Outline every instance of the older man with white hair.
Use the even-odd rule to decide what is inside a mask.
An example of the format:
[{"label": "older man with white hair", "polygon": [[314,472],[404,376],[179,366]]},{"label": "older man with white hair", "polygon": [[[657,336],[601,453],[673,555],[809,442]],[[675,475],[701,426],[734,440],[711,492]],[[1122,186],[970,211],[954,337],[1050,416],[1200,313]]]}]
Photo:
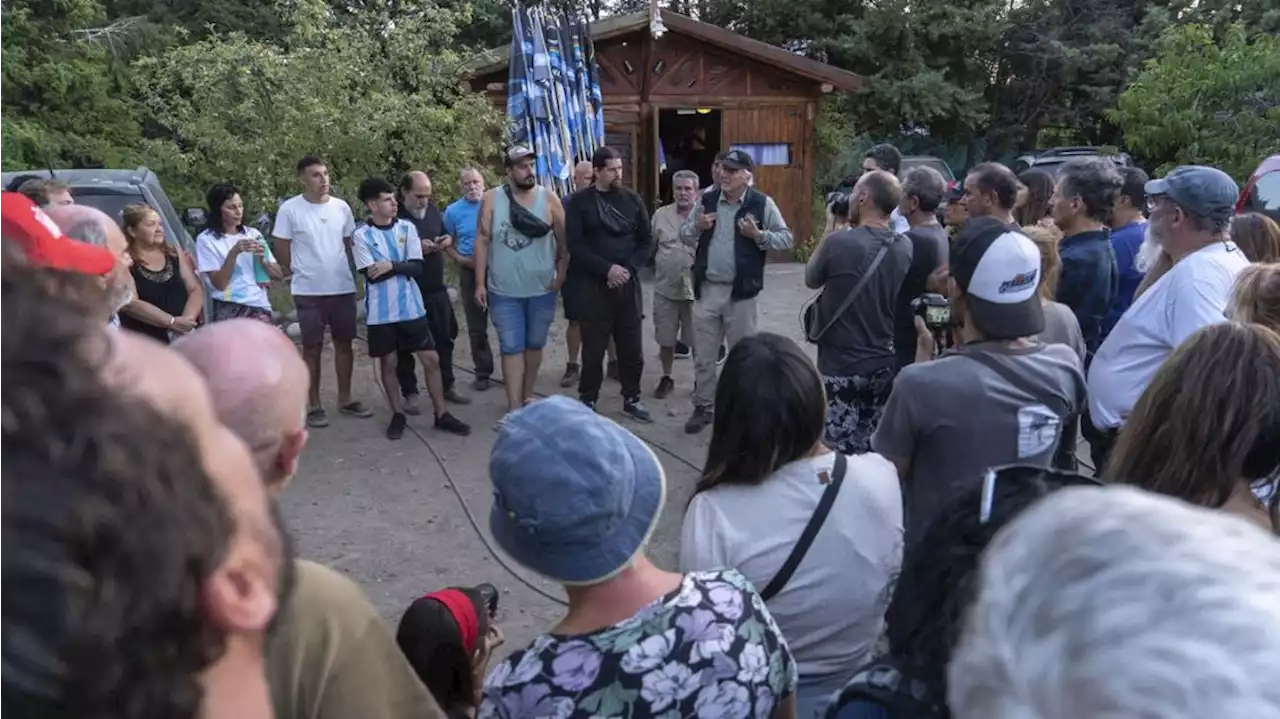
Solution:
[{"label": "older man with white hair", "polygon": [[1233,517],[1131,488],[1068,488],[1041,501],[1003,530],[986,552],[980,572],[978,595],[948,669],[948,703],[955,719],[1199,719],[1205,717],[1280,717],[1280,562],[1280,543],[1261,529]]},{"label": "older man with white hair", "polygon": [[[276,717],[399,719],[442,717],[438,705],[407,663],[389,630],[358,585],[340,573],[313,562],[295,559],[296,586],[284,603],[266,650],[266,672]],[[309,379],[305,364],[291,342],[272,326],[250,319],[234,319],[209,325],[179,339],[171,346],[195,366],[209,387],[218,419],[243,439],[252,452],[270,495],[278,497],[297,470],[299,457],[307,441],[306,416]]]},{"label": "older man with white hair", "polygon": [[107,249],[116,259],[116,266],[104,279],[107,286],[107,300],[110,314],[109,325],[119,327],[118,311],[133,300],[136,295],[136,289],[129,269],[134,262],[128,250],[128,242],[118,223],[105,213],[95,208],[84,205],[49,206],[45,211],[67,237]]}]

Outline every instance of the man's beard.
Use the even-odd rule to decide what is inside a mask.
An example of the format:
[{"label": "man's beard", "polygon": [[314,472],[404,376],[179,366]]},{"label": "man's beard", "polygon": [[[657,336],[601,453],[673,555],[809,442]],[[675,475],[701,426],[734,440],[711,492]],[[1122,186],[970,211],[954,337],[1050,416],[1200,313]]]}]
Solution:
[{"label": "man's beard", "polygon": [[536,184],[536,177],[530,175],[530,177],[522,179],[513,178],[513,183],[520,189],[532,189]]},{"label": "man's beard", "polygon": [[135,299],[131,288],[123,282],[112,278],[108,287],[106,300],[112,315],[116,314]]},{"label": "man's beard", "polygon": [[1146,272],[1155,265],[1163,250],[1163,244],[1158,232],[1153,230],[1152,224],[1148,222],[1144,234],[1144,238],[1134,262],[1135,268],[1142,272]]}]

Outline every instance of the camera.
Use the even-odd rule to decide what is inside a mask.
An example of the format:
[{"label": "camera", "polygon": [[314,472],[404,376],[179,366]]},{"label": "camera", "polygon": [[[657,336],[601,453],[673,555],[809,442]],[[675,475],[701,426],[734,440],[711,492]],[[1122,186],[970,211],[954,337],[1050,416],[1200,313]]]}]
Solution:
[{"label": "camera", "polygon": [[487,583],[483,583],[476,586],[475,590],[479,593],[483,600],[486,607],[489,618],[492,619],[496,617],[498,609],[499,593],[498,589],[494,585]]},{"label": "camera", "polygon": [[911,304],[915,316],[920,316],[931,330],[939,330],[951,325],[951,305],[949,300],[940,294],[932,293],[926,293],[912,300]]}]

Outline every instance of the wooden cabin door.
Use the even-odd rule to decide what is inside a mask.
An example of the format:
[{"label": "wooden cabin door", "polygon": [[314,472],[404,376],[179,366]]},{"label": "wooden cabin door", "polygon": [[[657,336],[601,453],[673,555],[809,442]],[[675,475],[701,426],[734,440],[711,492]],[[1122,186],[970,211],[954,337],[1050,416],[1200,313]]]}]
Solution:
[{"label": "wooden cabin door", "polygon": [[805,170],[807,158],[806,106],[802,103],[776,106],[756,106],[724,109],[722,143],[724,151],[738,146],[752,155],[756,165],[754,176],[757,189],[773,197],[789,227],[794,231],[796,244],[808,241],[812,227],[811,189]]}]

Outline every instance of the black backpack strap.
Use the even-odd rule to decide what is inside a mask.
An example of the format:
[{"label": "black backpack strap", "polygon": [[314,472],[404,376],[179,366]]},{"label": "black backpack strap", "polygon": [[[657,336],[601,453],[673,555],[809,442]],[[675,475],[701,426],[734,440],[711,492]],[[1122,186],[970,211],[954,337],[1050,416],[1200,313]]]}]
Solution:
[{"label": "black backpack strap", "polygon": [[847,468],[847,458],[837,451],[831,481],[825,489],[818,505],[789,556],[777,573],[769,583],[760,593],[762,599],[766,602],[775,596],[787,583],[803,559],[830,512],[845,476]]}]

